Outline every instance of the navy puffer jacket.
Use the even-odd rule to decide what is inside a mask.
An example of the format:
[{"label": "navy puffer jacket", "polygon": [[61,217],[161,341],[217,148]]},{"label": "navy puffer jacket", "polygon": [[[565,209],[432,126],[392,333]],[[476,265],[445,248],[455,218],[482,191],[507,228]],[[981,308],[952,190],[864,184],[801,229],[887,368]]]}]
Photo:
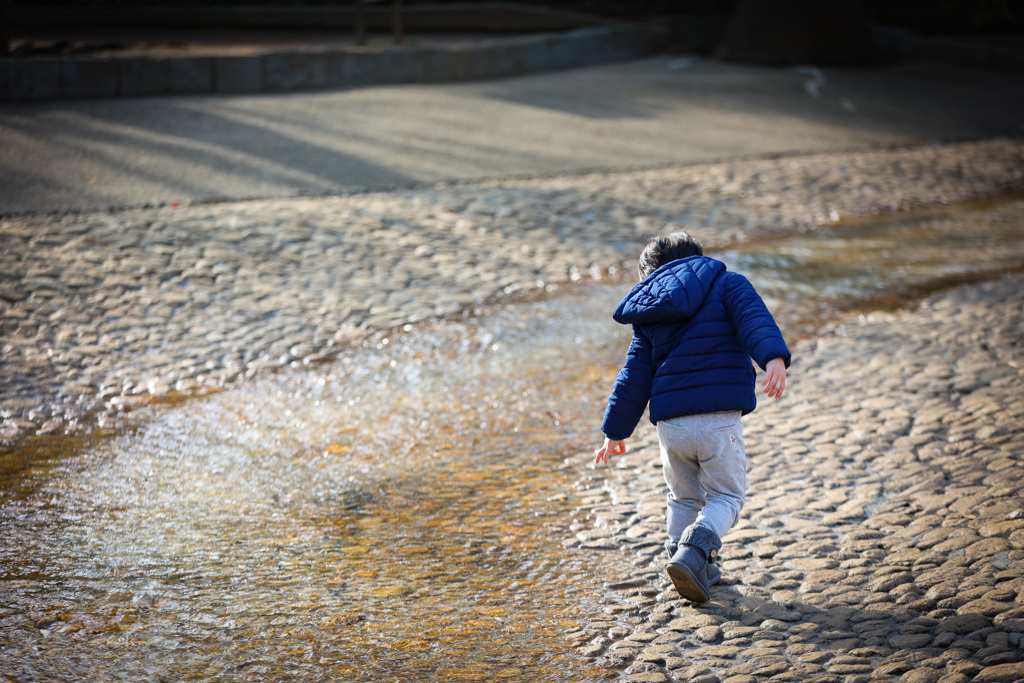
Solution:
[{"label": "navy puffer jacket", "polygon": [[756,408],[754,360],[762,369],[773,358],[783,358],[788,368],[791,356],[779,329],[760,296],[743,275],[727,271],[724,263],[704,256],[694,256],[664,264],[634,288],[619,305],[613,317],[619,323],[633,325],[633,337],[623,369],[619,372],[601,427],[606,437],[620,441],[631,435],[649,402],[651,422],[688,415],[739,410],[745,415]]}]

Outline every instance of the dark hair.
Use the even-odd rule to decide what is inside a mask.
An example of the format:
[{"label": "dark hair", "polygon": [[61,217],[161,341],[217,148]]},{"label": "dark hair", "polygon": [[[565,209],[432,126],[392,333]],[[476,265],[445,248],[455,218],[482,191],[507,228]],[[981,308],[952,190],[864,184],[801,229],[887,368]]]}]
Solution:
[{"label": "dark hair", "polygon": [[652,237],[648,242],[640,256],[638,267],[640,279],[643,280],[660,267],[672,261],[693,256],[703,255],[703,249],[699,242],[684,230],[663,235]]}]

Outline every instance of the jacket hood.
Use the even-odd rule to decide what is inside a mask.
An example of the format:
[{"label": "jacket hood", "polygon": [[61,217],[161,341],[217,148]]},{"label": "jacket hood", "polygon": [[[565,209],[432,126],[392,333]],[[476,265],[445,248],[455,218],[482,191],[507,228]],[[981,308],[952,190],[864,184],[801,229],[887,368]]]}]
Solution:
[{"label": "jacket hood", "polygon": [[642,324],[684,320],[693,316],[703,303],[718,275],[726,269],[725,263],[703,256],[693,256],[666,263],[637,285],[620,303],[613,317],[618,322],[624,324]]}]

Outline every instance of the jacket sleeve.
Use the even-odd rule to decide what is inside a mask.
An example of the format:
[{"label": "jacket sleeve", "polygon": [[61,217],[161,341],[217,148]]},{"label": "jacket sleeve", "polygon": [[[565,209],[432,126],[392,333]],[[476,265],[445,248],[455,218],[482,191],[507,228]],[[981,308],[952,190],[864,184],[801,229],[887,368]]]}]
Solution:
[{"label": "jacket sleeve", "polygon": [[726,285],[725,305],[738,337],[745,350],[762,369],[774,358],[782,358],[788,368],[791,362],[791,356],[777,324],[761,298],[747,278],[737,273],[730,273]]},{"label": "jacket sleeve", "polygon": [[609,398],[601,430],[607,437],[614,440],[623,440],[630,437],[642,417],[650,397],[653,371],[651,345],[648,339],[634,325],[633,336],[624,365],[618,375],[612,393]]}]

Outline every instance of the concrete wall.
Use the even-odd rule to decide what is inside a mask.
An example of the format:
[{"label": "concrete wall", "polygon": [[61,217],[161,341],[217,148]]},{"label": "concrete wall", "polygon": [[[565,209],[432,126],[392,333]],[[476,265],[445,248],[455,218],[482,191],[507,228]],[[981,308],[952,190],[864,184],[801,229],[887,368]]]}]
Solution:
[{"label": "concrete wall", "polygon": [[181,94],[282,92],[378,84],[446,82],[494,78],[644,57],[663,47],[667,35],[654,29],[627,26],[580,29],[563,33],[490,40],[450,49],[405,47],[276,52],[247,56],[157,58],[141,57],[0,59],[0,101],[28,101],[48,99]]},{"label": "concrete wall", "polygon": [[[286,6],[163,8],[126,7],[111,9],[76,6],[70,3],[65,7],[36,9],[16,6],[7,10],[11,25],[36,28],[47,26],[115,26],[233,28],[337,28],[350,30],[355,26],[353,6],[299,7]],[[409,31],[487,31],[502,32],[553,31],[615,24],[619,23],[597,16],[506,2],[454,3],[442,5],[420,5],[405,3],[402,12],[403,24]],[[392,19],[391,3],[378,3],[364,6],[363,11],[364,24],[370,29],[389,30]]]}]

